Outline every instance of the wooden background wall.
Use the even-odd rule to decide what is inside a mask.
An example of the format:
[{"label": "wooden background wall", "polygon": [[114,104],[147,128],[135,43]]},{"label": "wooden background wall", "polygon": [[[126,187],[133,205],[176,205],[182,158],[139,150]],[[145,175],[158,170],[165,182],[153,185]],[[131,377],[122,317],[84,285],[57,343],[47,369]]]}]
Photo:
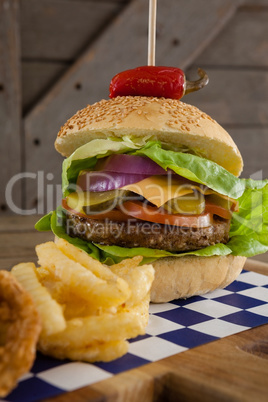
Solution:
[{"label": "wooden background wall", "polygon": [[[0,173],[0,214],[10,214],[9,199],[11,195],[17,211],[21,209],[27,213],[43,213],[55,207],[60,194],[60,176],[62,157],[55,152],[53,143],[60,126],[79,109],[88,104],[108,97],[109,82],[113,75],[125,69],[145,64],[147,60],[147,34],[148,0],[0,0]],[[183,100],[197,106],[212,116],[230,132],[240,149],[245,161],[244,178],[251,175],[268,177],[268,0],[158,0],[156,64],[182,67],[190,78],[196,78],[195,71],[198,66],[207,70],[210,78],[210,85],[198,93],[189,95]],[[19,172],[27,172],[27,179],[20,179]],[[12,195],[10,181],[12,176],[15,183]],[[37,183],[37,173],[39,180],[39,189]]]}]

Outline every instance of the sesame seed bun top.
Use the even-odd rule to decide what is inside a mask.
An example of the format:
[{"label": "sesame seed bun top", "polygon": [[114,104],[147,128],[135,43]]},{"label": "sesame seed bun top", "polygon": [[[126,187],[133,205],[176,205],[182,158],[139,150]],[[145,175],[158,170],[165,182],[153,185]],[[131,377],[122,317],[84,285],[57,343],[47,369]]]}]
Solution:
[{"label": "sesame seed bun top", "polygon": [[195,107],[177,100],[163,98],[135,97],[128,96],[126,97],[118,97],[108,100],[102,100],[79,111],[65,123],[58,134],[55,144],[55,149],[64,156],[69,156],[79,147],[96,138],[121,137],[125,135],[131,135],[138,137],[150,135],[156,139],[176,149],[180,147],[186,147],[194,151],[199,155],[207,158],[217,163],[238,177],[243,167],[242,157],[236,145],[228,133],[212,118]]}]

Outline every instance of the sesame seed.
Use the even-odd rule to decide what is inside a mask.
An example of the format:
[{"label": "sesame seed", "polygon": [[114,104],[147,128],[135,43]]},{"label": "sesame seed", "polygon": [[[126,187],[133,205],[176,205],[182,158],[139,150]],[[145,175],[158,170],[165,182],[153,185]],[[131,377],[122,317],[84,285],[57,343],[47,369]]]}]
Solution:
[{"label": "sesame seed", "polygon": [[169,127],[180,126],[182,130],[190,131],[190,125],[194,124],[196,127],[200,127],[199,123],[201,118],[206,119],[214,120],[210,118],[204,113],[200,112],[196,107],[189,105],[178,100],[162,98],[152,98],[136,96],[136,97],[127,96],[125,97],[118,97],[110,99],[103,99],[91,105],[88,105],[83,109],[78,112],[62,126],[58,134],[61,137],[68,135],[70,130],[78,130],[82,128],[95,129],[94,125],[97,123],[101,126],[102,124],[106,125],[111,123],[118,124],[124,124],[125,119],[132,114],[143,118],[146,114],[151,113],[151,109],[147,109],[148,105],[155,103],[155,109],[159,114],[169,116],[166,123]]}]

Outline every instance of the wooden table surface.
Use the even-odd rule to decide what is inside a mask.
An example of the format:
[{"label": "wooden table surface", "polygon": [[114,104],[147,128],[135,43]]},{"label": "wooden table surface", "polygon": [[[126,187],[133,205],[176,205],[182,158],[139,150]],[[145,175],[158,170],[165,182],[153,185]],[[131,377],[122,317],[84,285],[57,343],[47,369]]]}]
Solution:
[{"label": "wooden table surface", "polygon": [[[165,401],[174,402],[179,400],[186,401],[268,401],[268,325],[263,325],[256,328],[239,333],[192,349],[174,356],[120,374],[108,379],[84,388],[49,399],[49,401],[59,401],[73,402],[92,401],[96,402],[105,401],[139,402],[154,401]],[[39,217],[6,216],[0,218],[0,269],[11,269],[16,263],[30,261],[36,262],[35,245],[53,239],[53,235],[49,233],[39,233],[35,231],[34,224]],[[248,259],[245,268],[257,272],[268,275],[268,254],[257,257],[258,259]]]}]

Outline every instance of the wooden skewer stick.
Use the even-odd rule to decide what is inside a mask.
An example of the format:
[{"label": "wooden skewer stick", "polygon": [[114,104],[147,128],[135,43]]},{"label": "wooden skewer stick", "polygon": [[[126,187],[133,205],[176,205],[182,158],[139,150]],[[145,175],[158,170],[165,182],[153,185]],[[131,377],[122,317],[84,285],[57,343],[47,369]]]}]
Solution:
[{"label": "wooden skewer stick", "polygon": [[150,66],[154,66],[155,64],[155,55],[156,35],[156,18],[157,4],[157,0],[149,0],[149,13],[148,34],[148,65]]}]

